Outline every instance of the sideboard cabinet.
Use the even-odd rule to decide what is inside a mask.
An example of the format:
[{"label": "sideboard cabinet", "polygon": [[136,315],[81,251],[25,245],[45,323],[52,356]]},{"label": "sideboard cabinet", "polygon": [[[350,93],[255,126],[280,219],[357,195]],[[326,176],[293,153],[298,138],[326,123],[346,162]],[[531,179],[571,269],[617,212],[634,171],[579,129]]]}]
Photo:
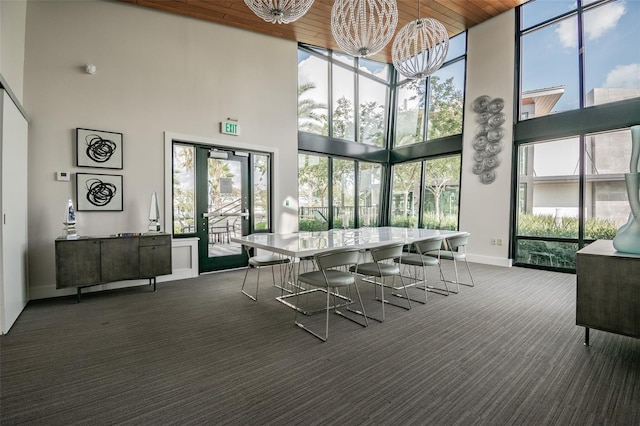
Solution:
[{"label": "sideboard cabinet", "polygon": [[56,288],[76,287],[78,300],[80,299],[81,288],[118,281],[137,279],[149,279],[155,291],[156,287],[156,276],[172,274],[171,251],[171,236],[167,234],[147,234],[149,235],[128,236],[81,237],[76,239],[57,238],[55,242],[56,268]]},{"label": "sideboard cabinet", "polygon": [[640,255],[616,252],[611,240],[598,240],[577,252],[577,285],[576,324],[585,327],[585,344],[589,345],[589,329],[592,328],[633,337],[640,337]]}]

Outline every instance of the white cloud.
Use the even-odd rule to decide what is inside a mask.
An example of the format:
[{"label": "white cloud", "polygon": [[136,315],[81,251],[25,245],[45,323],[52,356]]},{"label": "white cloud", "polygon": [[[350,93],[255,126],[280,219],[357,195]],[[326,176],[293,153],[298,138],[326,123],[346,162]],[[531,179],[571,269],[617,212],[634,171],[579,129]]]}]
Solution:
[{"label": "white cloud", "polygon": [[619,65],[609,72],[603,86],[606,88],[640,88],[640,64],[634,63],[635,64]]},{"label": "white cloud", "polygon": [[[587,40],[595,40],[601,37],[608,31],[615,28],[620,18],[627,12],[624,3],[617,3],[617,2],[596,9],[592,12],[585,14],[585,23],[584,21],[585,35]],[[562,20],[556,29],[561,45],[566,48],[573,48],[577,47],[577,32],[578,34],[576,17]]]},{"label": "white cloud", "polygon": [[[615,27],[618,21],[626,12],[625,5],[622,3],[613,3],[596,10],[593,15],[589,15],[586,15],[585,29],[586,35],[588,40],[594,40],[600,37],[609,30]],[[594,19],[589,19],[589,16],[593,16]]]},{"label": "white cloud", "polygon": [[559,25],[555,30],[560,40],[562,47],[569,48],[573,48],[577,47],[578,38],[577,37],[577,20],[573,18],[562,20]]}]

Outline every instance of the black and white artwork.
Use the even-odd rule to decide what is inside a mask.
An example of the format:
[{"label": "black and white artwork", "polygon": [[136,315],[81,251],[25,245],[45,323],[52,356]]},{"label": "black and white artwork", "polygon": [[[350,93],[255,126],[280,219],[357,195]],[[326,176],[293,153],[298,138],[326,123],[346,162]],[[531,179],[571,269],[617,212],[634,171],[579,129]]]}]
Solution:
[{"label": "black and white artwork", "polygon": [[479,176],[479,180],[484,184],[490,184],[494,182],[496,178],[496,170],[500,163],[500,159],[498,155],[503,150],[503,144],[502,139],[505,130],[502,126],[506,121],[506,114],[501,110],[505,107],[503,98],[492,98],[487,95],[481,95],[472,102],[471,107],[476,114],[476,122],[478,126],[472,144],[475,151],[473,157],[474,161],[472,172]]},{"label": "black and white artwork", "polygon": [[76,173],[77,211],[123,211],[123,179],[122,175]]},{"label": "black and white artwork", "polygon": [[117,169],[123,169],[123,133],[76,128],[76,144],[77,166],[82,167]]}]

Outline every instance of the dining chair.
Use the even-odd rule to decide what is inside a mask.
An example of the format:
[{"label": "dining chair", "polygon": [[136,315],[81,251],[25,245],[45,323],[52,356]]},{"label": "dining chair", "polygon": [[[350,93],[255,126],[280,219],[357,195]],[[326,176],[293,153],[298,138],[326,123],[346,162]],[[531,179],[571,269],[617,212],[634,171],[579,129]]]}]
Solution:
[{"label": "dining chair", "polygon": [[[412,283],[410,285],[425,291],[425,296],[424,301],[416,299],[411,299],[417,302],[426,304],[428,300],[428,292],[433,292],[444,295],[448,295],[454,292],[449,290],[441,269],[440,256],[440,250],[445,238],[431,238],[417,241],[412,244],[413,251],[395,260],[400,264],[413,267]],[[427,278],[427,267],[438,266],[441,279],[444,285],[444,289],[428,285]],[[422,271],[422,280],[419,279],[418,271]]]},{"label": "dining chair", "polygon": [[[453,263],[455,275],[455,281],[451,280],[447,280],[442,276],[445,283],[452,283],[456,284],[458,292],[460,284],[472,287],[475,285],[467,259],[466,254],[466,247],[470,236],[469,232],[465,234],[453,237],[445,238],[445,246],[436,253],[436,251],[431,251],[426,254],[429,256],[435,257],[437,256],[441,259],[451,260]],[[466,266],[471,283],[460,282],[457,264],[461,260]]]},{"label": "dining chair", "polygon": [[[273,282],[273,286],[280,288],[284,293],[284,283],[287,275],[288,275],[290,259],[280,255],[273,254],[250,256],[250,248],[244,246],[249,256],[248,263],[249,264],[246,270],[241,290],[241,292],[252,300],[257,301],[260,281],[260,269],[267,267],[271,267]],[[254,296],[245,291],[245,286],[250,268],[257,268],[256,288]],[[276,284],[275,273],[275,267],[280,266],[280,285]]]},{"label": "dining chair", "polygon": [[[360,251],[356,248],[345,248],[319,253],[314,256],[314,261],[318,269],[314,271],[303,273],[298,276],[298,283],[316,288],[326,293],[326,304],[323,310],[326,316],[324,336],[308,327],[298,320],[300,309],[295,309],[295,324],[324,342],[328,339],[329,331],[329,316],[331,308],[337,314],[364,327],[368,327],[368,322],[354,273],[349,272],[349,268],[357,265]],[[339,293],[340,289],[350,289],[354,287],[360,305],[361,313],[364,318],[364,323],[360,322],[341,312],[338,308],[355,302],[349,297],[345,297]],[[300,296],[300,291],[297,295],[296,306],[300,306],[299,300]],[[310,292],[306,292],[307,300]],[[330,304],[333,297],[333,305]]]},{"label": "dining chair", "polygon": [[[376,318],[370,315],[368,317],[382,323],[385,318],[385,304],[389,304],[403,308],[408,310],[411,309],[411,302],[398,264],[396,264],[398,260],[402,258],[403,254],[404,243],[395,243],[369,249],[369,253],[373,262],[365,262],[351,267],[351,271],[360,275],[373,278],[373,280],[365,279],[364,281],[374,284],[375,299],[381,301],[382,314],[381,318]],[[403,289],[405,294],[403,298],[407,301],[407,306],[397,304],[385,299],[384,292],[385,287],[396,289]],[[400,276],[401,283],[401,287],[395,287],[395,277]],[[385,283],[385,278],[390,277],[393,279],[391,285]],[[380,287],[380,298],[376,295]]]}]

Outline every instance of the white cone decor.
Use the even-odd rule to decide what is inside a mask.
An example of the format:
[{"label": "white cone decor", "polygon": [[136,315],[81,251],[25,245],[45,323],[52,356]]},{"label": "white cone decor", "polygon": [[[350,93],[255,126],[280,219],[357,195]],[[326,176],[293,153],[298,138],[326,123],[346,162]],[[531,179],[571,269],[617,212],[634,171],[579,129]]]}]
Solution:
[{"label": "white cone decor", "polygon": [[392,47],[392,61],[397,71],[406,78],[415,79],[425,78],[439,69],[445,60],[448,51],[449,43],[448,33],[443,25],[437,20],[428,18],[420,19],[420,18],[405,25],[397,34]]},{"label": "white cone decor", "polygon": [[396,28],[398,19],[397,5],[395,0],[335,0],[331,15],[331,28],[335,41],[343,52],[356,57],[366,57],[378,53],[392,38]]},{"label": "white cone decor", "polygon": [[153,191],[151,199],[149,214],[149,221],[148,232],[160,232],[160,222],[159,224],[160,215],[157,198],[157,193]]},{"label": "white cone decor", "polygon": [[245,0],[246,5],[259,17],[268,22],[280,24],[288,24],[302,17],[310,8],[314,0]]}]

